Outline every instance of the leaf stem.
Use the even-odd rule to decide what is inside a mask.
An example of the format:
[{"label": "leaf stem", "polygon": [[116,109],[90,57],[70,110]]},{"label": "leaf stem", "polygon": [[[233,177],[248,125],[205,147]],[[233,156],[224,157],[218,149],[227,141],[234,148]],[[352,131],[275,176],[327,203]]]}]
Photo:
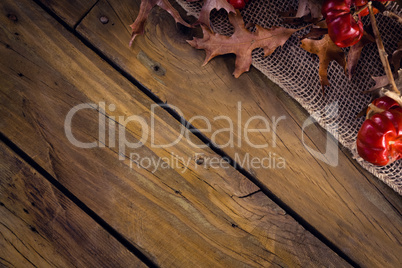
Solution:
[{"label": "leaf stem", "polygon": [[388,56],[385,50],[380,34],[375,17],[373,11],[371,0],[368,4],[369,13],[370,15],[370,19],[374,34],[381,61],[384,67],[384,69],[388,79],[391,86],[392,91],[393,91],[399,95],[401,94],[396,85],[391,69],[388,59]]},{"label": "leaf stem", "polygon": [[323,21],[325,21],[325,18],[322,18],[316,22],[309,24],[300,28],[296,29],[296,31],[299,31],[309,27],[314,26]]}]

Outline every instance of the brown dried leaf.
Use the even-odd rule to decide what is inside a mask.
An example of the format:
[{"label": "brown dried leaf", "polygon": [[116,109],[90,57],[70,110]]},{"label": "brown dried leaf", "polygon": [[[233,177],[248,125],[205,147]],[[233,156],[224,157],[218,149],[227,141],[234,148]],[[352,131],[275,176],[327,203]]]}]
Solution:
[{"label": "brown dried leaf", "polygon": [[265,29],[257,25],[254,27],[256,28],[255,32],[251,32],[244,27],[244,23],[239,11],[237,11],[237,15],[229,14],[229,20],[234,27],[234,31],[233,35],[229,37],[211,32],[207,27],[202,26],[203,34],[203,38],[195,38],[191,41],[187,41],[190,45],[198,49],[204,49],[206,52],[206,57],[203,65],[207,64],[215,56],[232,53],[236,54],[235,69],[233,75],[237,78],[243,73],[249,70],[252,60],[252,51],[257,48],[263,48],[265,57],[271,54],[279,47],[283,46],[292,34],[298,30],[296,29],[289,29],[281,27],[277,27],[269,29]]},{"label": "brown dried leaf", "polygon": [[284,24],[299,25],[305,23],[309,23],[314,24],[320,21],[320,19],[318,19],[311,17],[311,14],[309,14],[299,18],[291,17],[281,17],[283,18],[283,22]]},{"label": "brown dried leaf", "polygon": [[236,13],[235,8],[225,0],[204,0],[204,2],[202,6],[202,8],[199,15],[198,22],[199,23],[203,24],[210,28],[210,14],[213,9],[219,10],[223,8],[224,9],[229,13]]},{"label": "brown dried leaf", "polygon": [[279,15],[284,18],[295,18],[296,14],[297,14],[297,10],[293,9],[295,8],[290,7],[288,10],[288,11],[283,12],[279,12]]},{"label": "brown dried leaf", "polygon": [[136,36],[144,33],[145,24],[148,17],[153,7],[158,6],[166,11],[175,19],[176,23],[180,23],[188,27],[193,27],[185,22],[180,16],[178,11],[172,6],[168,0],[142,0],[141,3],[139,13],[134,23],[129,26],[132,28],[132,37],[130,41],[129,46],[131,46]]},{"label": "brown dried leaf", "polygon": [[[400,76],[402,71],[400,68],[400,62],[402,58],[402,40],[398,43],[398,47],[397,50],[393,52],[391,60],[391,62],[395,70],[393,74],[394,78],[396,84],[398,89],[402,92],[402,79]],[[372,94],[376,96],[380,95],[381,93],[382,88],[386,88],[389,84],[389,80],[386,74],[382,76],[378,77],[372,77],[376,84],[372,87],[363,93],[368,93]]]},{"label": "brown dried leaf", "polygon": [[398,47],[397,50],[394,51],[392,55],[392,64],[396,71],[400,69],[400,65],[402,58],[402,41],[401,39],[398,43]]},{"label": "brown dried leaf", "polygon": [[361,40],[356,44],[351,47],[348,53],[347,68],[348,70],[349,80],[351,80],[358,62],[360,58],[362,50],[363,49],[365,45],[375,42],[375,39],[370,35],[365,32]]},{"label": "brown dried leaf", "polygon": [[296,12],[292,9],[291,9],[287,12],[283,12],[281,15],[284,19],[286,23],[294,24],[299,23],[305,22],[309,22],[313,23],[318,21],[318,20],[322,18],[321,9],[321,5],[320,1],[314,0],[300,0],[298,5],[297,12]]},{"label": "brown dried leaf", "polygon": [[[390,85],[387,75],[382,75],[384,76],[376,77],[372,77],[376,84],[372,87],[366,91],[362,92],[367,94],[367,93],[371,94],[376,97],[380,97],[384,95],[384,92],[389,91]],[[402,69],[397,70],[399,71],[393,74],[396,85],[398,89],[398,90],[402,92]]]},{"label": "brown dried leaf", "polygon": [[309,33],[308,33],[300,38],[303,39],[307,38],[316,40],[321,39],[322,36],[328,34],[328,29],[326,28],[312,28]]},{"label": "brown dried leaf", "polygon": [[301,47],[307,51],[314,54],[318,55],[319,59],[319,75],[321,84],[323,88],[330,85],[327,75],[327,70],[329,65],[332,60],[334,60],[340,64],[346,71],[346,64],[345,55],[342,49],[335,45],[329,36],[330,35],[325,35],[321,40],[305,39],[301,40]]},{"label": "brown dried leaf", "polygon": [[388,85],[389,84],[389,80],[387,76],[388,75],[383,75],[385,76],[376,77],[372,77],[376,84],[368,90],[364,93],[375,92],[384,87]]},{"label": "brown dried leaf", "polygon": [[297,12],[295,17],[302,17],[306,15],[311,14],[311,17],[314,18],[321,18],[322,16],[321,12],[322,6],[320,2],[321,1],[313,0],[300,0],[299,3]]}]

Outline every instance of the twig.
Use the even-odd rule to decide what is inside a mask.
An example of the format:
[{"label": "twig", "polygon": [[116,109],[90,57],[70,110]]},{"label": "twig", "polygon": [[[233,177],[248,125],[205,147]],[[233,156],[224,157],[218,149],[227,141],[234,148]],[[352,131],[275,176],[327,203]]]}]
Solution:
[{"label": "twig", "polygon": [[392,91],[386,91],[384,94],[384,95],[389,97],[393,99],[398,102],[399,106],[401,106],[402,108],[402,99],[400,95],[401,94],[398,94]]},{"label": "twig", "polygon": [[355,12],[354,13],[353,15],[357,15],[367,8],[368,7],[368,3]]},{"label": "twig", "polygon": [[400,23],[402,23],[402,17],[395,13],[391,11],[386,11],[383,13],[386,17],[387,16],[396,20]]},{"label": "twig", "polygon": [[399,95],[401,94],[396,85],[391,69],[388,59],[388,56],[385,50],[379,31],[376,20],[374,15],[372,5],[370,1],[368,4],[370,19],[374,34],[381,61],[384,67],[385,72],[389,81],[392,90]]},{"label": "twig", "polygon": [[386,111],[383,109],[379,108],[372,103],[371,102],[368,106],[367,114],[366,115],[366,119],[370,119],[374,114],[380,113]]}]

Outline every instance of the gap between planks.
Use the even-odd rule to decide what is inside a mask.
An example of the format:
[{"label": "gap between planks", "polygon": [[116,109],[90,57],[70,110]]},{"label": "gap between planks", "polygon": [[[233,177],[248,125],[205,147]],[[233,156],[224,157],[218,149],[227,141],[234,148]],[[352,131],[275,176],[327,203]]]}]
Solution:
[{"label": "gap between planks", "polygon": [[[250,173],[306,220],[357,262],[371,266],[375,263],[387,263],[391,251],[395,261],[399,255],[395,249],[401,245],[394,239],[401,234],[397,229],[401,222],[400,213],[396,215],[394,207],[401,211],[399,196],[373,176],[357,168],[350,155],[338,148],[341,163],[336,167],[322,164],[301,146],[300,131],[304,132],[301,127],[308,116],[304,111],[279,88],[263,77],[255,69],[238,80],[228,76],[232,69],[234,58],[227,56],[218,58],[202,68],[198,68],[204,60],[203,52],[189,49],[183,38],[191,38],[191,34],[175,24],[166,12],[157,8],[151,13],[144,38],[139,39],[133,49],[128,49],[126,41],[128,32],[126,28],[132,21],[140,6],[140,0],[126,0],[102,0],[78,27],[77,31],[126,71],[134,74],[135,78],[161,98],[178,107],[189,117],[201,114],[211,119],[215,116],[224,114],[236,122],[236,102],[239,98],[245,102],[244,111],[250,115],[278,115],[277,111],[292,119],[283,123],[280,133],[283,137],[277,136],[280,141],[277,148],[271,150],[290,160],[288,170],[275,170],[251,169]],[[234,157],[238,154],[265,157],[267,152],[247,146],[226,147],[225,152]],[[162,63],[163,68],[171,70],[161,77],[138,57],[143,52],[152,57],[155,64]],[[312,134],[308,130],[309,146],[324,145],[326,131],[318,129]],[[114,23],[102,26],[98,20],[101,15],[107,15]],[[226,124],[213,122],[213,129],[222,129]],[[262,134],[251,136],[262,142],[266,141]],[[206,104],[215,104],[219,106],[204,110]],[[183,73],[188,78],[177,84]],[[196,121],[193,126],[203,128],[203,124]],[[227,137],[225,134],[219,141],[225,142]],[[370,237],[369,242],[361,239]],[[383,199],[388,192],[388,200]],[[394,202],[391,208],[388,202]],[[314,149],[326,148],[322,146]]]},{"label": "gap between planks", "polygon": [[92,10],[98,3],[101,0],[96,0],[96,2],[88,9],[86,13],[83,14],[81,18],[80,17],[76,23],[75,23],[73,27],[74,31],[75,31],[77,27],[82,21]]},{"label": "gap between planks", "polygon": [[103,228],[107,232],[113,237],[121,244],[127,249],[141,260],[145,264],[149,267],[157,267],[157,265],[129,241],[121,234],[117,231],[76,196],[58,181],[48,172],[33,159],[20,148],[9,139],[2,133],[0,131],[0,141],[4,143],[8,148],[19,156],[27,164],[35,170],[41,175],[49,182],[58,190],[76,205],[85,213]]},{"label": "gap between planks", "polygon": [[[70,26],[45,5],[38,0],[34,0],[34,2],[55,19],[59,23],[77,37],[85,45],[97,54],[102,59],[139,89],[160,107],[167,112],[181,124],[189,130],[215,153],[224,159],[234,168],[258,187],[260,188],[263,193],[281,208],[299,224],[347,262],[354,267],[358,267],[358,264],[327,238],[293,210],[264,185],[257,180],[252,174],[245,169],[226,153],[212,142],[212,141],[199,131],[183,117],[168,105],[131,75],[121,68],[102,52],[75,30],[77,27],[88,14],[89,14],[99,1],[97,0],[96,2],[72,28]],[[113,232],[124,240],[123,245],[133,246],[126,240],[110,226],[109,227]],[[145,256],[141,252],[139,257],[142,261],[141,255],[146,258],[144,262],[151,266],[155,264]],[[93,214],[106,224],[103,220],[92,211]],[[131,250],[138,251],[135,247]],[[250,196],[258,192],[258,191],[250,194]],[[77,199],[81,203],[85,206],[86,205]]]},{"label": "gap between planks", "polygon": [[[54,148],[56,148],[57,148],[56,146],[54,147],[53,146],[51,142],[45,137],[43,132],[38,133],[41,135],[42,135],[45,140],[43,141],[48,144],[51,148],[49,148],[53,153],[48,157],[50,157],[54,158]],[[163,118],[163,120],[165,120],[167,119],[173,123],[173,122],[178,123],[169,116],[171,115],[166,114],[166,118]],[[151,103],[145,96],[141,96],[140,100],[147,103]],[[101,58],[98,58],[98,56],[94,54],[93,57],[99,65],[100,61],[101,63]],[[311,236],[311,235],[310,233],[306,232],[305,231],[305,235],[302,236],[304,241],[305,237],[306,234],[309,237],[310,237],[310,235],[315,241],[315,237]],[[241,174],[234,170],[233,171],[232,175],[236,177],[236,176]],[[239,225],[237,225],[232,222],[232,224],[231,222],[232,227],[236,227],[236,229],[238,229],[237,226]],[[286,216],[283,214],[279,214],[284,216],[284,218],[291,219],[291,217]],[[123,83],[126,83],[126,87],[127,86],[131,84],[126,81]],[[74,39],[74,43],[78,43],[79,42],[77,38],[75,41]],[[35,40],[35,37],[29,35],[29,34],[26,36],[29,36]],[[37,120],[36,116],[32,116],[35,118],[31,118],[36,121]],[[203,182],[205,181],[201,178],[197,177],[197,179],[201,179],[202,183]],[[328,253],[332,253],[331,254],[332,257],[333,252],[332,252],[328,249]],[[40,98],[35,100],[40,102],[42,101]],[[245,179],[241,179],[245,182],[249,181],[246,179]],[[229,198],[231,198],[234,196],[232,195],[228,195]],[[116,73],[116,77],[118,77],[121,75]],[[85,51],[89,52],[93,52],[88,49]],[[64,70],[63,66],[59,67],[62,68],[59,70]],[[212,187],[214,191],[216,191],[218,190],[213,187]],[[80,43],[81,48],[83,48],[85,49],[85,46],[81,46],[81,44]],[[338,262],[342,259],[337,259],[337,263],[340,263]],[[121,77],[118,79],[124,80],[126,80]],[[219,184],[221,180],[217,180],[218,184]],[[108,64],[103,64],[101,65],[107,67],[105,66]],[[264,195],[260,195],[258,196],[265,197]],[[217,174],[221,176],[219,177],[222,178],[221,174]],[[60,130],[62,128],[55,128]],[[248,219],[248,217],[246,217],[243,219]],[[324,246],[325,250],[323,251],[326,251],[327,250]],[[45,59],[47,59],[47,56],[45,56]],[[39,81],[43,83],[43,81],[41,80]],[[68,94],[67,95],[71,97],[73,97]],[[43,126],[41,124],[41,130]],[[222,220],[226,220],[226,216],[225,218]],[[227,238],[225,238],[225,241],[227,241]],[[116,91],[112,91],[115,93],[117,92]],[[130,107],[133,108],[132,104]],[[174,189],[172,188],[169,186],[170,189]],[[299,227],[296,228],[300,228],[296,230],[298,230],[301,228]],[[110,70],[112,70],[114,69],[110,68]],[[40,124],[40,122],[38,122],[36,123]],[[264,199],[268,200],[268,198],[266,198]],[[301,256],[305,256],[305,254],[304,254]],[[117,91],[118,94],[120,92],[118,91]],[[210,186],[212,186],[208,184],[209,183],[206,183]],[[238,199],[241,200],[245,200],[243,199]],[[240,232],[238,231],[233,231],[236,232]],[[19,74],[17,75],[21,77]],[[33,99],[35,99],[32,95]],[[94,98],[96,99],[96,95]],[[57,155],[56,153],[56,157],[57,159]],[[241,193],[244,191],[240,191]],[[142,92],[141,94],[138,95],[142,95]],[[244,196],[244,192],[243,195],[241,196]],[[231,230],[233,229],[228,228]],[[288,233],[288,230],[284,230],[287,231]],[[121,90],[123,90],[122,87]],[[102,93],[107,93],[105,92],[104,92]],[[44,164],[43,161],[42,164]],[[218,176],[217,179],[219,179]],[[111,66],[106,66],[109,67]],[[85,78],[84,80],[86,81]],[[148,169],[147,171],[149,172]],[[227,206],[226,203],[225,205]],[[321,250],[321,245],[320,248]],[[322,259],[321,257],[320,260]],[[9,46],[8,48],[10,48]],[[139,91],[138,93],[140,93]],[[101,94],[100,92],[99,94]],[[70,102],[69,104],[71,104]],[[161,110],[163,110],[162,108]],[[18,116],[20,116],[19,114]],[[131,130],[133,130],[132,128]],[[52,150],[53,148],[53,152]],[[52,162],[51,164],[53,164]],[[56,172],[55,174],[57,174]],[[231,211],[233,211],[232,209]],[[242,228],[241,230],[243,230]],[[75,37],[74,38],[75,40]],[[25,115],[24,116],[25,118]],[[57,133],[57,130],[56,131]],[[170,208],[170,205],[169,206]],[[311,262],[311,259],[310,260]]]}]

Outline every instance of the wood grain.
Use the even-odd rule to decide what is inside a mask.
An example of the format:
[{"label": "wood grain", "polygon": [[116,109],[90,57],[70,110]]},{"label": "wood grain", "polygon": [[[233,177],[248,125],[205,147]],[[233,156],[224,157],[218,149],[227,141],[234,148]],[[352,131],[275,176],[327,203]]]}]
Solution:
[{"label": "wood grain", "polygon": [[[149,137],[153,129],[156,144],[165,144],[173,142],[182,134],[187,135],[194,143],[202,143],[159,106],[152,110],[155,104],[134,86],[60,25],[49,19],[39,7],[27,0],[9,1],[0,2],[0,10],[14,9],[19,19],[17,23],[4,16],[0,17],[0,63],[0,81],[2,85],[0,95],[0,130],[69,190],[156,264],[165,267],[185,267],[200,266],[205,267],[282,266],[349,266],[345,262],[269,199],[253,183],[227,164],[216,165],[222,159],[207,148],[192,147],[186,139],[179,139],[174,145],[164,148],[153,146]],[[72,135],[81,142],[97,142],[96,148],[78,148],[67,139],[65,121],[72,108],[85,103],[91,106],[76,113],[72,119]],[[132,143],[144,142],[139,148],[117,147],[118,143],[123,140],[122,134]],[[142,125],[134,121],[121,128],[129,116],[142,119]],[[108,133],[104,140],[99,133],[99,128],[105,124]],[[102,101],[106,108],[102,109]]]},{"label": "wood grain", "polygon": [[[286,168],[256,168],[244,166],[260,183],[262,187],[267,188],[361,266],[397,266],[401,261],[402,202],[401,197],[356,164],[347,152],[337,144],[333,137],[327,137],[327,133],[316,126],[310,126],[303,134],[302,125],[308,117],[305,111],[270,81],[254,70],[236,80],[230,75],[233,71],[234,61],[231,56],[218,57],[203,67],[204,52],[193,49],[186,43],[194,34],[198,35],[198,29],[190,30],[175,24],[172,18],[163,10],[156,8],[152,11],[147,23],[144,36],[138,36],[131,50],[127,45],[130,37],[129,27],[138,12],[139,1],[118,0],[100,1],[76,29],[82,35],[127,73],[133,76],[160,98],[180,110],[186,119],[199,129],[235,160],[243,161],[247,156],[262,159],[270,154],[286,160]],[[284,119],[277,124],[277,131],[247,133],[252,144],[269,145],[265,148],[257,148],[247,143],[243,132],[239,136],[237,129],[244,130],[248,119],[254,116],[261,116],[272,123],[283,115]],[[327,140],[335,145],[334,152],[338,154],[338,165],[332,166],[318,160],[307,151],[302,142],[316,151],[326,152]],[[217,116],[230,118],[236,131],[214,133],[230,126],[227,120],[217,120]],[[96,19],[100,14],[107,15],[111,23],[104,25],[98,23]],[[192,120],[196,116],[205,116],[211,124],[211,129],[207,128],[204,120]],[[236,142],[231,146],[227,145],[232,134]],[[251,125],[263,128],[263,124],[257,120]],[[155,72],[153,66],[157,66],[161,73]],[[238,119],[239,109],[243,117]]]},{"label": "wood grain", "polygon": [[7,147],[0,142],[0,238],[0,266],[5,267],[101,267],[109,266],[130,267],[146,267],[140,260],[123,246],[71,201]]}]

